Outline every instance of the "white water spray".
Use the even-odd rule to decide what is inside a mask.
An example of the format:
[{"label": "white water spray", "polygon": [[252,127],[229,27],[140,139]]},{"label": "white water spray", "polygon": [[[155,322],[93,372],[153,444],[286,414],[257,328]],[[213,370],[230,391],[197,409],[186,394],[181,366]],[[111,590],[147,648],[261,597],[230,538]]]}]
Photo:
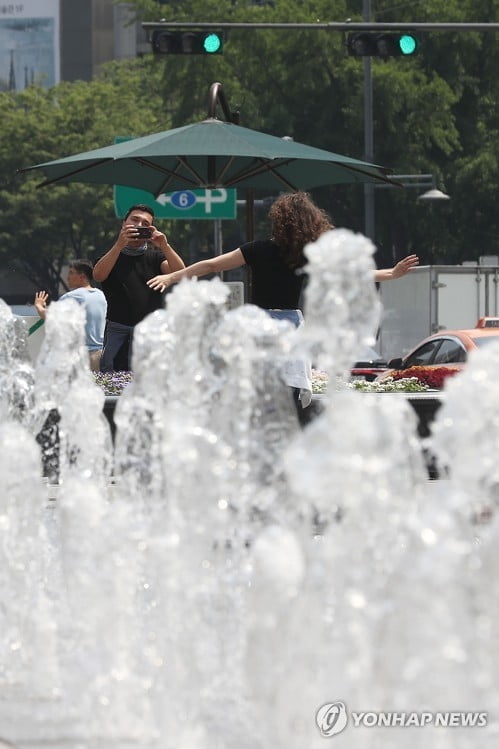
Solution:
[{"label": "white water spray", "polygon": [[[486,749],[497,745],[497,585],[498,576],[495,455],[499,439],[495,353],[492,346],[449,383],[435,429],[434,449],[451,477],[440,482],[438,500],[427,477],[413,411],[403,396],[342,391],[333,385],[348,369],[360,344],[374,337],[380,313],[373,277],[372,244],[344,230],[327,234],[307,249],[310,260],[305,326],[298,331],[251,306],[225,312],[226,289],[219,281],[182,283],[168,296],[168,305],[136,326],[133,381],[117,403],[115,453],[102,412],[103,397],[92,381],[83,344],[83,318],[76,304],[55,303],[48,311],[46,342],[33,373],[23,352],[25,341],[6,305],[0,305],[0,346],[5,353],[2,382],[0,549],[2,565],[0,737],[22,749],[235,749],[313,749],[325,746],[314,717],[321,706],[340,699],[350,711],[488,710],[486,728],[356,728],[351,720],[336,741],[349,748]],[[305,429],[299,428],[291,395],[280,379],[279,366],[298,351],[329,370],[332,382],[321,414]],[[49,503],[40,474],[43,466],[58,474],[57,500]],[[46,439],[34,440],[44,423]]]}]

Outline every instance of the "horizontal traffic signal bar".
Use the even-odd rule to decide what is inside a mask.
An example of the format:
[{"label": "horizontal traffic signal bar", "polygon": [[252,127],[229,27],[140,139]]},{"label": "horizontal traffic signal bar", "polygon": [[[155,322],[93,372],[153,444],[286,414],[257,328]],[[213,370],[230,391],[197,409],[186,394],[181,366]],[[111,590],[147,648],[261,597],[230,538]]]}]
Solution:
[{"label": "horizontal traffic signal bar", "polygon": [[419,44],[418,40],[413,34],[407,33],[382,33],[360,32],[347,35],[347,48],[350,56],[361,57],[371,56],[383,58],[403,56],[412,56],[417,52]]},{"label": "horizontal traffic signal bar", "polygon": [[141,23],[142,28],[149,31],[162,28],[179,28],[216,29],[221,30],[242,29],[309,30],[324,30],[348,32],[357,31],[407,31],[411,33],[422,31],[486,32],[491,33],[499,33],[499,22],[413,22],[409,23],[397,22],[389,23],[369,22],[324,22],[294,23],[278,22],[189,22],[162,21],[158,22],[145,22]]}]

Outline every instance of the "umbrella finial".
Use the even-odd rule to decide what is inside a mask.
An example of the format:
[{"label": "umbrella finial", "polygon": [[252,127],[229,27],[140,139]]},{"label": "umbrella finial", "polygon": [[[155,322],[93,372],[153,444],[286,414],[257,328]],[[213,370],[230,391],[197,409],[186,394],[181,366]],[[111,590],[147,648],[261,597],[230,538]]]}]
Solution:
[{"label": "umbrella finial", "polygon": [[216,119],[216,106],[218,101],[221,105],[227,122],[231,122],[235,124],[239,124],[239,111],[231,112],[230,108],[222,88],[222,83],[218,82],[215,82],[210,86],[208,112],[208,118],[212,118]]}]

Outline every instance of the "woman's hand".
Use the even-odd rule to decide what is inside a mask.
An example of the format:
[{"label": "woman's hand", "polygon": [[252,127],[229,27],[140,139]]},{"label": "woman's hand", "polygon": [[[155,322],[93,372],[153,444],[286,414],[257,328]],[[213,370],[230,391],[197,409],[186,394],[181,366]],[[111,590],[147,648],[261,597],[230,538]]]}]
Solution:
[{"label": "woman's hand", "polygon": [[41,318],[45,317],[47,307],[48,293],[44,291],[40,291],[35,294],[34,304],[35,308],[40,316]]},{"label": "woman's hand", "polygon": [[171,285],[171,282],[169,274],[165,274],[163,275],[158,275],[152,278],[146,282],[148,286],[152,289],[157,291],[162,292]]},{"label": "woman's hand", "polygon": [[410,270],[418,265],[419,259],[417,255],[411,254],[398,262],[394,267],[392,271],[392,278],[397,279],[407,274]]}]

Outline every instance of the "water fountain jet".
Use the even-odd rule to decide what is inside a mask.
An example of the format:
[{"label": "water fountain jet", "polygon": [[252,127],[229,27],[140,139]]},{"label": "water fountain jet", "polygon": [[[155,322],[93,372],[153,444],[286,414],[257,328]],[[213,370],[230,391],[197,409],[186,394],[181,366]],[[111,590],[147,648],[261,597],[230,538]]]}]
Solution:
[{"label": "water fountain jet", "polygon": [[[482,392],[494,406],[493,351],[484,350],[459,381],[451,381],[441,428],[436,424],[435,448],[450,467],[451,480],[442,482],[437,503],[426,476],[412,409],[403,398],[346,391],[334,385],[378,325],[379,306],[372,281],[372,246],[365,238],[336,230],[306,249],[311,262],[305,327],[298,331],[250,306],[225,313],[225,290],[220,281],[184,282],[170,294],[167,309],[154,313],[136,328],[134,381],[117,402],[115,454],[102,412],[102,395],[93,385],[84,354],[81,309],[56,302],[47,315],[47,338],[31,388],[29,367],[23,363],[26,387],[5,386],[0,396],[2,472],[0,521],[3,581],[0,735],[21,749],[234,749],[318,749],[325,744],[314,717],[323,705],[340,699],[350,711],[487,710],[490,716],[486,728],[366,728],[349,721],[340,738],[348,748],[449,749],[496,746],[498,737],[495,628],[499,614],[493,594],[497,577],[495,480],[487,481],[491,454],[485,449],[477,480],[492,511],[487,526],[475,526],[477,486],[464,439],[454,468],[452,424],[463,424],[465,399],[479,405]],[[279,366],[299,351],[329,369],[332,383],[321,415],[304,430],[299,428],[291,396],[279,378]],[[59,479],[56,502],[49,503],[41,477],[41,445],[33,436],[54,410],[58,417]],[[17,352],[0,374],[5,379],[24,358],[9,310],[0,304],[0,347]],[[495,445],[499,431],[491,416],[486,437]],[[485,440],[479,424],[473,420],[474,438]]]}]

